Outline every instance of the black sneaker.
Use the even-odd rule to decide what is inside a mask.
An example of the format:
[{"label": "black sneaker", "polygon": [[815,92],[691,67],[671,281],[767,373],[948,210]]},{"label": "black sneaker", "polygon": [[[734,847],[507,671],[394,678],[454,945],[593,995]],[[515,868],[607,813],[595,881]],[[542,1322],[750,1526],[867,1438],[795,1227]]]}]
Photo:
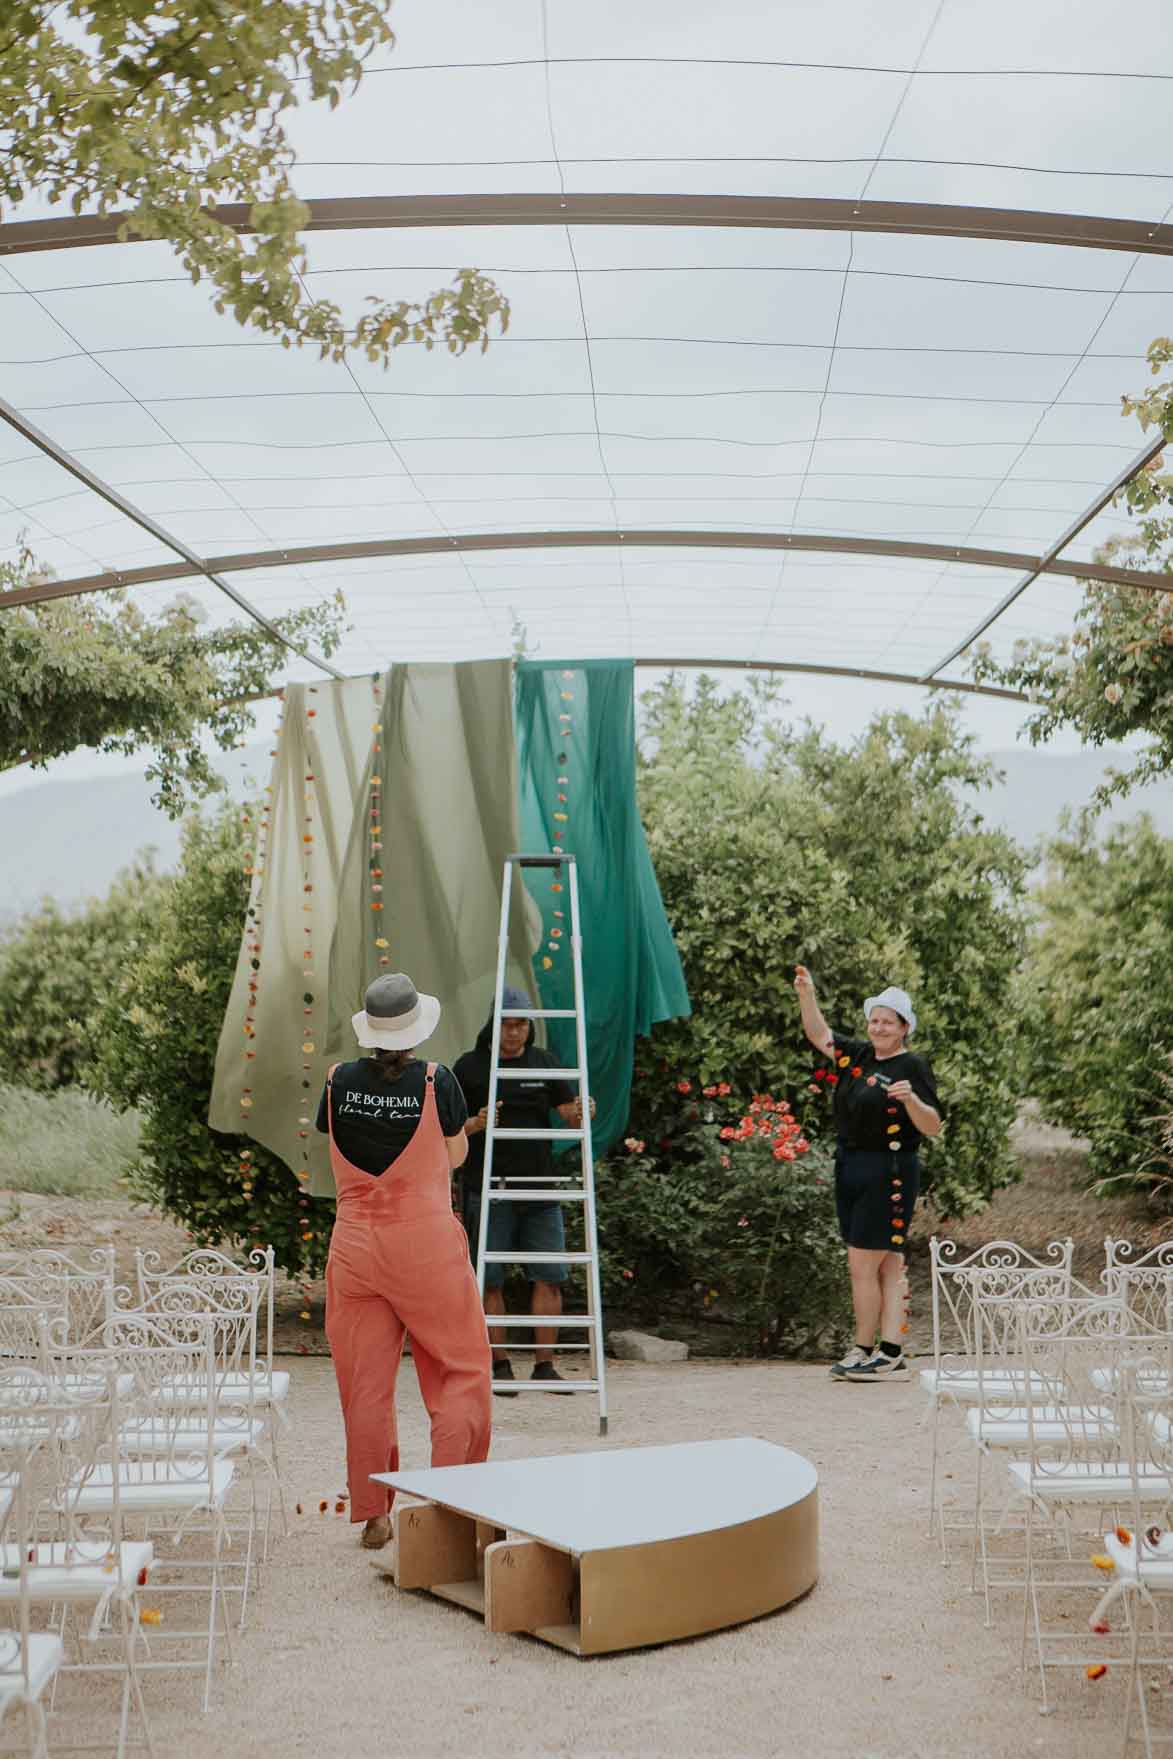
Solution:
[{"label": "black sneaker", "polygon": [[[563,1377],[559,1375],[552,1362],[541,1361],[536,1363],[532,1371],[531,1380],[538,1382],[547,1382],[562,1383]],[[555,1390],[565,1393],[572,1393],[573,1388],[560,1383]]]},{"label": "black sneaker", "polygon": [[840,1378],[853,1383],[867,1383],[890,1379],[903,1380],[908,1379],[908,1363],[903,1353],[894,1358],[878,1350],[872,1357],[862,1364],[844,1370]]},{"label": "black sneaker", "polygon": [[[494,1382],[509,1382],[514,1379],[511,1362],[507,1360],[494,1360],[492,1366],[492,1375]],[[495,1385],[493,1389],[495,1396],[506,1397],[515,1397],[519,1395],[516,1390],[509,1390],[504,1387]]]}]

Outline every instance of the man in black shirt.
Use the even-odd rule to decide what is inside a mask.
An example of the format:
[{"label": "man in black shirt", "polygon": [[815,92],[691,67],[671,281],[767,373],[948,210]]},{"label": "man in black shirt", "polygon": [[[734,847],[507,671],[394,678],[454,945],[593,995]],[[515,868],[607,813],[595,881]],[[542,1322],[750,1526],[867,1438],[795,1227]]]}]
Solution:
[{"label": "man in black shirt", "polygon": [[[534,1045],[533,1020],[504,1018],[501,1022],[500,1062],[533,1070],[533,1077],[512,1078],[500,1083],[496,1124],[502,1128],[550,1128],[552,1110],[566,1126],[578,1127],[582,1120],[580,1096],[574,1084],[542,1073],[558,1065],[552,1054]],[[487,1127],[492,1031],[491,1014],[472,1050],[459,1058],[453,1068],[468,1106],[469,1157],[464,1170],[464,1217],[474,1255],[478,1236],[484,1161],[484,1133]],[[495,1201],[489,1210],[488,1250],[548,1251],[557,1255],[565,1250],[564,1218],[560,1202]],[[554,1157],[549,1140],[494,1142],[493,1181],[507,1186],[521,1175],[545,1181],[554,1178]],[[566,1264],[527,1262],[524,1267],[531,1289],[531,1314],[555,1316],[562,1312],[561,1286],[567,1275]],[[553,1362],[556,1327],[535,1328],[534,1381],[560,1381]],[[505,1314],[503,1262],[485,1266],[485,1307],[488,1314]],[[512,1368],[504,1344],[505,1330],[491,1330],[494,1381],[512,1381]],[[533,1004],[522,991],[508,986],[503,993],[503,1009],[532,1008]]]}]

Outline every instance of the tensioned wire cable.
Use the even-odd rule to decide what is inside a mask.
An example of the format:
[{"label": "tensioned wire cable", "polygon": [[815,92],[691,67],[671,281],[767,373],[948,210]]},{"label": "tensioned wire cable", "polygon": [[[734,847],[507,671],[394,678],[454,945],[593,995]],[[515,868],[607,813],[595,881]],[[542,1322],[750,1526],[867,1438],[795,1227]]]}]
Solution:
[{"label": "tensioned wire cable", "polygon": [[[580,266],[581,277],[727,274],[750,275],[840,275],[841,268],[817,264],[717,263],[709,262],[670,264],[625,264]],[[1103,294],[1108,288],[1074,283],[1037,281],[857,267],[854,272],[858,279],[898,280],[970,287],[995,287],[1013,290],[1079,294]],[[154,286],[190,286],[190,278],[182,275],[147,277],[46,285],[37,290],[43,294],[144,288]],[[386,262],[306,269],[305,280],[354,275],[388,274],[400,267]],[[497,264],[485,263],[484,273],[532,278],[565,277],[571,272],[562,267]],[[166,351],[173,348],[278,348],[279,343],[246,339],[232,343],[169,343],[130,347],[126,352]],[[454,262],[401,264],[413,273],[454,274]],[[0,290],[0,299],[30,296],[20,287]],[[1124,290],[1124,298],[1154,298],[1152,290]],[[116,348],[97,352],[123,352]]]},{"label": "tensioned wire cable", "polygon": [[[168,444],[172,445],[191,462],[207,482],[230,500],[236,509],[252,526],[265,543],[274,545],[278,542],[244,504],[223,485],[217,482],[213,474],[182,440],[177,439],[157,413],[127,387],[105,360],[86,351],[80,340],[59,316],[49,309],[38,291],[24,286],[12,268],[8,265],[8,273],[50,322],[72,341],[123,393],[125,398],[155,426]],[[78,543],[77,548],[100,568],[103,560]],[[60,541],[74,542],[74,534],[56,534]],[[291,651],[302,652],[286,642]],[[95,530],[103,527],[91,527],[83,529]]]},{"label": "tensioned wire cable", "polygon": [[[994,497],[1001,492],[1019,462],[1027,456],[1034,444],[1050,444],[1045,441],[1037,442],[1037,437],[1044,423],[1087,358],[1094,343],[1113,313],[1123,291],[1141,261],[1140,255],[1134,255],[1077,359],[1067,373],[1048,407],[1043,410],[1014,459],[1007,467],[999,483],[991,492],[982,511],[976,515],[966,534],[966,543],[971,539],[979,523],[989,511]],[[930,679],[957,658],[971,642],[979,638],[1035,581],[1037,575],[1029,571],[999,606],[993,618],[988,617],[975,626],[961,644],[952,648],[925,677]],[[890,652],[908,625],[907,621],[893,635],[885,653]],[[1173,211],[1173,202],[1165,208],[1159,224],[1163,225]],[[942,568],[941,577],[948,571]]]},{"label": "tensioned wire cable", "polygon": [[[621,522],[615,487],[609,471],[599,413],[599,403],[591,335],[587,315],[581,275],[571,227],[567,224],[563,229],[567,250],[574,273],[577,303],[580,317],[597,455],[609,498],[612,518],[618,538]],[[539,0],[540,27],[544,61],[543,84],[546,124],[563,200],[566,194],[565,174],[559,158],[550,79],[548,0]],[[618,572],[623,594],[629,647],[634,641],[631,606],[625,579],[621,544],[618,556]]]},{"label": "tensioned wire cable", "polygon": [[[738,67],[802,71],[820,71],[934,78],[1035,78],[1156,81],[1173,82],[1173,74],[1136,70],[1008,68],[931,68],[827,62],[748,57],[607,55],[554,57],[551,66],[596,66],[601,65]],[[490,70],[543,66],[542,57],[519,57],[493,61],[398,63],[364,68],[363,78],[397,74]],[[305,83],[309,76],[301,76],[293,83]]]}]

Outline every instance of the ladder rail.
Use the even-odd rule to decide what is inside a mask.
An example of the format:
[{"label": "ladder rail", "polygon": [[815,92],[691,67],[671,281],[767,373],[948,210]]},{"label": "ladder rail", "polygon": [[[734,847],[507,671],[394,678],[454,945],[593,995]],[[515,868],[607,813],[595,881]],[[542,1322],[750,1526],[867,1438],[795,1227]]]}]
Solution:
[{"label": "ladder rail", "polygon": [[[607,1410],[589,1074],[587,1049],[580,907],[575,856],[568,853],[542,856],[508,855],[504,864],[490,1053],[489,1085],[476,1256],[476,1276],[483,1303],[488,1264],[561,1263],[585,1268],[587,1311],[579,1315],[492,1315],[493,1327],[536,1330],[544,1326],[584,1330],[590,1358],[590,1379],[566,1384],[566,1389],[598,1394],[600,1435],[607,1434]],[[503,1004],[508,956],[509,924],[515,875],[527,867],[551,869],[568,878],[574,1007],[570,1008],[505,1008]],[[502,1020],[519,1018],[575,1020],[576,1066],[546,1070],[547,1078],[578,1082],[582,1122],[578,1128],[516,1129],[496,1126],[500,1082],[520,1078],[524,1071],[502,1071],[500,1049]],[[490,1203],[541,1201],[582,1203],[584,1252],[488,1251]],[[561,1181],[570,1182],[574,1174],[516,1175],[539,1189],[509,1190],[493,1184],[494,1147],[497,1140],[579,1141],[582,1158],[581,1180],[565,1192],[550,1189]],[[519,1383],[541,1391],[541,1384]],[[553,1348],[583,1347],[554,1344]]]},{"label": "ladder rail", "polygon": [[490,1054],[489,1087],[483,1160],[481,1203],[479,1207],[476,1273],[483,1306],[486,1285],[485,1272],[495,1126],[501,1024],[509,939],[509,920],[513,887],[513,858],[507,858],[504,865]]},{"label": "ladder rail", "polygon": [[576,1062],[585,1075],[580,1087],[582,1146],[582,1181],[585,1198],[583,1209],[584,1241],[589,1257],[587,1268],[587,1310],[593,1321],[590,1333],[592,1375],[598,1396],[600,1436],[607,1435],[608,1417],[602,1327],[602,1306],[595,1195],[593,1141],[588,1071],[581,924],[578,888],[577,863],[572,859],[569,864],[569,893],[571,908],[571,938],[575,1002]]}]

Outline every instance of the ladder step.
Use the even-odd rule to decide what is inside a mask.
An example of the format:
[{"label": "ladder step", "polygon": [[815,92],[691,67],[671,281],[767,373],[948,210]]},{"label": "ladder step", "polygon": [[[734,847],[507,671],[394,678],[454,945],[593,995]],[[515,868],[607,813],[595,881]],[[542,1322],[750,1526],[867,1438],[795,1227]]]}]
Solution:
[{"label": "ladder step", "polygon": [[539,1328],[547,1326],[556,1326],[589,1330],[597,1326],[598,1322],[594,1317],[587,1315],[531,1315],[487,1315],[489,1325],[494,1328],[501,1326],[514,1326],[524,1328]]},{"label": "ladder step", "polygon": [[501,1019],[513,1019],[517,1018],[534,1019],[577,1019],[577,1012],[573,1009],[501,1009]]},{"label": "ladder step", "polygon": [[493,1141],[525,1141],[582,1140],[585,1132],[580,1128],[505,1128],[493,1127],[492,1132]]},{"label": "ladder step", "polygon": [[558,1190],[554,1189],[524,1190],[501,1190],[493,1189],[490,1193],[490,1201],[517,1201],[548,1202],[563,1201],[586,1202],[587,1192],[580,1190]]},{"label": "ladder step", "polygon": [[593,1255],[586,1252],[522,1251],[510,1249],[502,1251],[486,1251],[484,1258],[485,1263],[519,1264],[531,1263],[540,1264],[589,1264],[593,1262]]},{"label": "ladder step", "polygon": [[507,1387],[510,1393],[516,1392],[551,1393],[580,1392],[596,1392],[600,1389],[598,1381],[573,1378],[564,1378],[558,1382],[525,1380],[513,1380],[497,1383],[495,1389],[499,1391],[502,1386]]},{"label": "ladder step", "polygon": [[506,856],[507,861],[522,868],[533,867],[558,868],[565,862],[573,862],[575,858],[571,851],[564,854],[543,854],[529,855],[517,853]]},{"label": "ladder step", "polygon": [[576,1068],[565,1068],[547,1067],[537,1071],[531,1067],[514,1068],[500,1065],[497,1071],[498,1080],[511,1079],[532,1079],[539,1073],[542,1080],[581,1080],[581,1071]]}]

